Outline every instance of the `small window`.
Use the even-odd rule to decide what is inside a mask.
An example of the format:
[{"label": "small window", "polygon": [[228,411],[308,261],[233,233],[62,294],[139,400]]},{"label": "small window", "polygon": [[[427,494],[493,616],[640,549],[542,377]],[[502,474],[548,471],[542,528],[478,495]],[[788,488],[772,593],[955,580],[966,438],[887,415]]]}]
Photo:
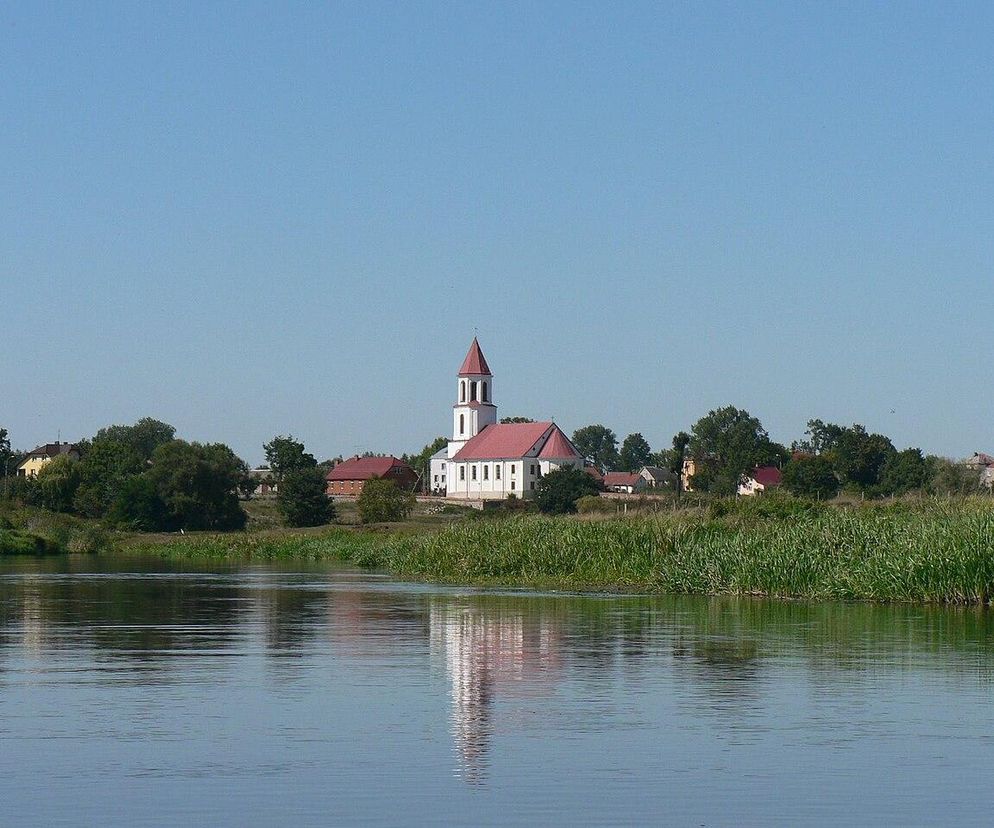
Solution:
[{"label": "small window", "polygon": [[501,468],[500,464],[496,464],[495,467],[494,473],[495,479],[501,479]]},{"label": "small window", "polygon": [[477,467],[474,465],[471,469],[471,477],[474,482],[477,478]]},{"label": "small window", "polygon": [[512,476],[513,474],[514,476],[516,467],[513,463],[510,467],[510,472]]},{"label": "small window", "polygon": [[483,381],[481,385],[481,398],[483,402],[488,402],[488,385],[486,381]]},{"label": "small window", "polygon": [[489,478],[489,466],[484,464],[483,469],[483,480],[488,480]]},{"label": "small window", "polygon": [[530,489],[533,490],[535,489],[535,484],[533,480],[530,484]]},{"label": "small window", "polygon": [[461,480],[465,480],[465,467],[461,466],[460,465],[459,472],[460,472],[459,479]]},{"label": "small window", "polygon": [[460,381],[460,402],[466,402],[466,385],[465,381]]},{"label": "small window", "polygon": [[470,401],[477,401],[477,381],[471,381],[470,386]]},{"label": "small window", "polygon": [[512,480],[510,486],[511,491],[515,490],[516,486],[515,481]]},{"label": "small window", "polygon": [[530,474],[534,475],[535,473],[535,466],[536,465],[532,464],[530,466]]},{"label": "small window", "polygon": [[465,422],[464,423],[465,418],[463,414],[460,414],[459,421],[459,431],[460,435],[464,434]]}]

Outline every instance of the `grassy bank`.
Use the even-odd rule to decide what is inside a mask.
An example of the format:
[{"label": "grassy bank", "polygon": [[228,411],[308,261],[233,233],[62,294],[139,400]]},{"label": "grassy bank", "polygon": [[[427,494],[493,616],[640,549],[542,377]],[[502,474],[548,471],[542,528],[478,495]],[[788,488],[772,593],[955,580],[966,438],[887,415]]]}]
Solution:
[{"label": "grassy bank", "polygon": [[132,552],[167,556],[338,559],[420,580],[508,586],[531,586],[581,590],[616,590],[700,594],[733,594],[830,599],[963,603],[987,603],[994,595],[994,510],[989,499],[875,505],[842,509],[797,501],[729,502],[705,508],[644,517],[596,519],[521,517],[461,522],[436,531],[395,533],[339,528],[303,535],[197,537],[156,544],[128,543]]}]

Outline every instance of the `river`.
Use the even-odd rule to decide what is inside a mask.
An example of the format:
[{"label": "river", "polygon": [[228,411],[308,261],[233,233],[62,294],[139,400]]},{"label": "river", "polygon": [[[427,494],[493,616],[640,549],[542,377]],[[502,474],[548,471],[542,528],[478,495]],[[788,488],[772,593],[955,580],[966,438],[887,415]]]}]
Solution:
[{"label": "river", "polygon": [[383,575],[330,565],[216,565],[84,557],[0,561],[0,790],[4,825],[142,825],[558,824],[787,825],[810,824],[988,824],[994,816],[994,621],[984,610],[667,597],[601,597],[485,591],[406,584]]}]

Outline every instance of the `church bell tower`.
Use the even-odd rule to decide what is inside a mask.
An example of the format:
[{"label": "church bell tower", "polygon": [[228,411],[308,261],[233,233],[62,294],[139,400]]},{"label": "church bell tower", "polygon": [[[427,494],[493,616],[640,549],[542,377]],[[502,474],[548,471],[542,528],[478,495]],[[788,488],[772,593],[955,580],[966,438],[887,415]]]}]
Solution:
[{"label": "church bell tower", "polygon": [[453,408],[453,434],[448,453],[450,459],[470,439],[475,436],[484,428],[497,422],[497,409],[493,401],[493,376],[475,336],[457,376],[457,401]]}]

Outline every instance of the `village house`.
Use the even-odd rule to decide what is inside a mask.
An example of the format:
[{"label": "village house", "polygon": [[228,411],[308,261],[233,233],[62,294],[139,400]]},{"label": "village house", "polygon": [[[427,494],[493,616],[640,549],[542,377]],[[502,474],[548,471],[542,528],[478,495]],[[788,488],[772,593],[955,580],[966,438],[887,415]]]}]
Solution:
[{"label": "village house", "polygon": [[42,468],[54,458],[60,456],[67,456],[77,461],[80,456],[76,445],[65,442],[57,442],[41,445],[32,450],[17,467],[17,476],[26,477],[35,477]]},{"label": "village house", "polygon": [[645,478],[638,474],[626,472],[607,472],[603,478],[603,484],[606,491],[618,493],[632,494],[645,489],[647,485]]},{"label": "village house", "polygon": [[675,474],[669,470],[656,466],[646,465],[638,473],[645,481],[646,485],[650,488],[663,488],[672,486],[675,482],[676,478]]},{"label": "village house", "polygon": [[533,498],[538,481],[548,472],[564,468],[583,468],[583,459],[564,432],[554,422],[498,423],[496,406],[493,401],[493,375],[475,337],[457,375],[456,402],[453,407],[452,438],[444,449],[430,459],[429,490],[445,493],[446,498],[475,501],[498,500],[513,496],[523,498]]},{"label": "village house", "polygon": [[965,461],[964,465],[969,469],[980,473],[979,482],[980,486],[988,488],[994,487],[994,457],[985,453],[978,452]]},{"label": "village house", "polygon": [[336,464],[326,475],[327,486],[326,491],[329,496],[358,496],[362,491],[364,484],[372,478],[379,478],[393,481],[401,490],[412,491],[417,482],[418,476],[414,469],[402,460],[392,456],[374,456],[362,457],[356,456]]},{"label": "village house", "polygon": [[738,496],[754,496],[772,488],[778,488],[782,483],[782,474],[779,468],[771,466],[757,467],[749,474],[742,477],[737,488]]}]

